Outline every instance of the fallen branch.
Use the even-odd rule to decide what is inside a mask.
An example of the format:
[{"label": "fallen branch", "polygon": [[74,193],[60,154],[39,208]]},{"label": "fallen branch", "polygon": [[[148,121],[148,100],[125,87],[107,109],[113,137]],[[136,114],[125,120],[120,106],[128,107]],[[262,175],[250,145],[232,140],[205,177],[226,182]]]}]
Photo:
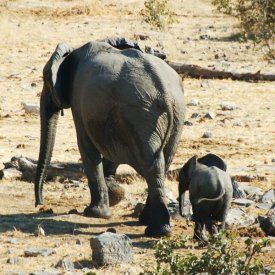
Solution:
[{"label": "fallen branch", "polygon": [[[37,162],[31,159],[23,157],[12,157],[11,161],[4,163],[4,169],[0,173],[0,178],[12,179],[10,178],[26,180],[30,182],[34,182],[35,175],[37,166]],[[71,179],[78,180],[86,176],[83,164],[81,163],[53,163],[49,165],[47,176],[47,180],[51,180],[57,177],[65,179]],[[135,173],[126,173],[122,174],[117,174],[115,179],[119,182],[124,183],[130,183],[138,178],[142,178],[139,174]],[[168,171],[167,176],[168,180],[177,180],[179,172],[179,169]]]},{"label": "fallen branch", "polygon": [[215,79],[229,79],[243,81],[275,81],[275,74],[261,74],[260,71],[259,71],[255,73],[242,73],[230,72],[215,70],[210,69],[201,67],[196,65],[184,64],[171,62],[167,62],[177,73],[185,75],[194,78]]}]

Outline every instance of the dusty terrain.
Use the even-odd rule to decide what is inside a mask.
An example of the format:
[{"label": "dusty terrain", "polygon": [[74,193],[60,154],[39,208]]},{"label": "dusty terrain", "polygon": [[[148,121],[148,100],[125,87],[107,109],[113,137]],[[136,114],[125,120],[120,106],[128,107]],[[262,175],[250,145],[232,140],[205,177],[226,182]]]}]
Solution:
[{"label": "dusty terrain", "polygon": [[[2,163],[10,160],[12,156],[25,156],[35,160],[38,156],[40,127],[38,115],[26,115],[22,107],[22,102],[37,104],[42,86],[42,69],[58,42],[66,42],[75,47],[79,46],[90,40],[97,40],[112,36],[124,36],[138,41],[142,47],[146,45],[167,51],[169,60],[228,70],[270,73],[275,72],[275,66],[263,60],[263,49],[255,49],[249,44],[226,39],[237,32],[235,19],[215,13],[209,1],[197,0],[171,1],[171,7],[176,11],[178,23],[165,32],[157,32],[143,22],[140,13],[144,1],[114,1],[110,0],[98,1],[87,0],[83,1],[72,0],[54,1],[19,0],[7,1],[1,0],[0,5],[0,137],[0,169],[4,168]],[[96,220],[73,214],[68,214],[69,210],[76,209],[81,213],[90,199],[85,178],[77,188],[56,180],[45,185],[44,192],[46,207],[53,209],[54,215],[42,215],[34,206],[33,183],[16,180],[1,180],[0,185],[0,274],[27,274],[31,272],[46,271],[61,274],[73,273],[54,266],[67,255],[78,267],[73,271],[80,274],[93,270],[98,274],[137,274],[141,271],[154,265],[152,239],[145,238],[143,234],[145,227],[137,225],[137,220],[130,216],[137,201],[144,202],[146,195],[146,184],[141,180],[135,180],[130,184],[122,184],[126,191],[127,195],[125,200],[113,208],[113,217],[109,220]],[[223,157],[229,166],[229,174],[236,175],[265,176],[264,180],[256,180],[250,183],[265,190],[274,187],[275,181],[275,141],[275,89],[274,82],[262,82],[254,83],[225,80],[198,80],[185,78],[184,83],[187,104],[195,97],[201,102],[199,106],[187,106],[186,120],[193,122],[193,126],[185,126],[179,146],[171,168],[179,167],[194,154],[203,155],[210,151]],[[125,233],[132,239],[135,253],[134,263],[96,269],[91,262],[90,238],[111,227],[115,227],[118,233]],[[65,116],[60,118],[55,148],[52,161],[78,162],[80,158],[77,147],[74,127],[70,111],[65,109]],[[41,247],[53,248],[57,254],[45,257],[24,258],[24,248]],[[187,227],[184,221],[173,221],[173,235],[191,234],[193,227]],[[267,265],[274,265],[275,256],[274,250],[265,252],[261,257]],[[190,118],[193,112],[202,115],[210,111],[217,113],[215,119]],[[239,107],[232,111],[222,111],[220,104],[228,101],[234,103]],[[46,236],[37,237],[33,234],[39,224],[44,228]],[[177,182],[166,182],[176,197]],[[200,138],[206,130],[212,132],[214,138],[206,139]],[[10,257],[17,257],[20,261],[13,265],[6,262]],[[141,33],[150,36],[145,41],[137,39]],[[131,169],[126,166],[121,166],[118,173],[123,173]],[[256,215],[256,210],[250,207],[249,212]],[[205,35],[213,39],[201,39]]]}]

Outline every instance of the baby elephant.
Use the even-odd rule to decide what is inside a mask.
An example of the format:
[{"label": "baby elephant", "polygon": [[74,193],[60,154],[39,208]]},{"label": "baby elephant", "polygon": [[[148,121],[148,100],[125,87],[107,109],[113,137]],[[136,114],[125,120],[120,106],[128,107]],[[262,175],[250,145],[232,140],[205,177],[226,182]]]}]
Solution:
[{"label": "baby elephant", "polygon": [[215,223],[217,222],[221,222],[221,228],[224,228],[225,224],[225,220],[232,200],[233,190],[231,179],[229,175],[225,172],[226,168],[226,165],[221,158],[213,154],[209,154],[197,160],[197,156],[192,157],[182,168],[179,175],[179,202],[180,214],[183,215],[183,211],[185,192],[189,190],[190,201],[192,205],[193,212],[193,216],[195,223],[194,238],[198,239],[202,241],[206,241],[204,226],[211,235],[218,232]]}]

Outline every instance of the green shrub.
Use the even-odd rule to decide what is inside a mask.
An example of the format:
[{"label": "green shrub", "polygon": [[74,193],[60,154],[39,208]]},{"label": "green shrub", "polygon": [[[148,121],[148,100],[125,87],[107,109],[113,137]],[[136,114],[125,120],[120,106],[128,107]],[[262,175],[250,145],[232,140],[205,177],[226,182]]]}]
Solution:
[{"label": "green shrub", "polygon": [[163,30],[168,26],[179,21],[175,18],[175,13],[168,8],[168,0],[149,0],[144,2],[144,8],[141,12],[142,15],[145,22],[146,22],[152,26],[160,30]]},{"label": "green shrub", "polygon": [[211,274],[258,274],[263,271],[264,268],[262,263],[254,260],[254,256],[261,253],[263,247],[270,245],[270,241],[267,239],[262,239],[258,241],[253,241],[250,237],[245,241],[243,250],[236,245],[239,243],[235,234],[222,232],[215,237],[212,243],[207,245],[205,251],[200,256],[193,253],[184,251],[176,254],[175,249],[180,248],[188,248],[187,244],[188,238],[184,238],[174,239],[164,238],[157,242],[155,246],[155,255],[157,266],[153,271],[146,271],[141,275],[157,275],[180,274],[196,274],[202,272],[207,272]]},{"label": "green shrub", "polygon": [[259,43],[266,46],[270,57],[274,59],[275,51],[274,47],[275,39],[275,0],[212,0],[212,4],[215,5],[218,10],[224,13],[232,15],[238,19],[240,23],[239,25],[242,35],[244,39],[253,39],[255,43]]}]

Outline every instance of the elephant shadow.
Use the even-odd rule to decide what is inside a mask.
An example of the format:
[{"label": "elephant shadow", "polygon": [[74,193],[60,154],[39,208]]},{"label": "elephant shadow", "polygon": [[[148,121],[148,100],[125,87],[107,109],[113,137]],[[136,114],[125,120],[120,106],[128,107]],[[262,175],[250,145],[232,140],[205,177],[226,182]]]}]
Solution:
[{"label": "elephant shadow", "polygon": [[[139,224],[135,221],[116,222],[104,223],[100,224],[91,222],[92,223],[87,223],[72,221],[57,220],[57,218],[68,215],[67,213],[50,214],[48,213],[29,213],[27,214],[21,213],[15,214],[0,215],[0,233],[3,233],[12,231],[17,230],[23,233],[34,234],[38,226],[41,225],[45,232],[49,235],[61,235],[65,234],[78,235],[88,235],[95,236],[105,232],[105,228],[115,227],[120,225],[129,226],[136,226]],[[131,239],[139,239],[145,236],[138,233],[132,234],[126,234]],[[102,228],[102,232],[93,232],[86,230],[90,228],[98,229]]]}]

